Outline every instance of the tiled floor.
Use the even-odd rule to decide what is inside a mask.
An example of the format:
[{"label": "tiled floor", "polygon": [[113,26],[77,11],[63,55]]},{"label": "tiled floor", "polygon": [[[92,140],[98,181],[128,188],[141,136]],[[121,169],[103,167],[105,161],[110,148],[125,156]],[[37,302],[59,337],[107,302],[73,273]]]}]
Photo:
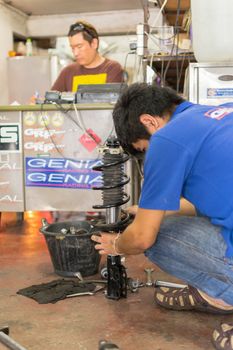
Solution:
[{"label": "tiled floor", "polygon": [[[51,222],[50,213],[27,212],[23,223],[17,223],[15,213],[3,213],[0,234],[0,326],[9,325],[11,337],[29,350],[97,350],[99,341],[103,339],[114,342],[122,350],[209,350],[213,349],[210,339],[214,327],[224,320],[232,320],[232,316],[217,316],[188,312],[177,312],[164,310],[153,303],[153,287],[142,288],[136,293],[129,293],[128,298],[115,301],[107,299],[102,292],[93,296],[85,296],[63,300],[53,304],[41,305],[31,299],[15,294],[19,289],[46,282],[59,278],[53,271],[53,268],[43,236],[39,232],[42,217],[46,217]],[[144,255],[126,257],[127,273],[129,277],[136,278],[145,281],[144,269],[153,265],[143,256]],[[165,280],[175,281],[173,278],[155,268],[154,278]]]}]

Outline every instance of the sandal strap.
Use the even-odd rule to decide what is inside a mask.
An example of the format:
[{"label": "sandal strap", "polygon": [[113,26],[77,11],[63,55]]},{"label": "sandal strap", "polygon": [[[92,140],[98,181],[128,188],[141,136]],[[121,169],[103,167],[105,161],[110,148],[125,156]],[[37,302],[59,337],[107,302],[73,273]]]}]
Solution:
[{"label": "sandal strap", "polygon": [[[233,324],[221,324],[218,328],[217,327],[213,333],[212,340],[212,342],[213,344],[217,350],[232,350],[233,348]],[[225,326],[229,327],[229,329],[225,330]]]},{"label": "sandal strap", "polygon": [[219,308],[213,306],[208,303],[200,294],[197,289],[189,285],[184,288],[166,287],[162,287],[156,288],[155,295],[155,301],[160,305],[166,308],[170,309],[183,311],[187,310],[193,310],[212,313],[219,314],[226,314],[233,313],[233,310],[223,310]]},{"label": "sandal strap", "polygon": [[192,287],[193,286],[188,286],[189,291],[190,293],[194,298],[196,302],[196,303],[200,304],[205,307],[209,306],[209,304],[201,295],[196,288]]}]

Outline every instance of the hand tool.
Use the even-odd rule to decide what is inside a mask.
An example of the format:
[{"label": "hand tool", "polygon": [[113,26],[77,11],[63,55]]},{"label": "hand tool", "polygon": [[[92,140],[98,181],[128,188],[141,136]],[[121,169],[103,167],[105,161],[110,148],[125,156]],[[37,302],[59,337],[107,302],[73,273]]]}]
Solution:
[{"label": "hand tool", "polygon": [[161,287],[176,288],[182,288],[180,289],[187,287],[187,285],[175,283],[165,281],[155,280],[154,285],[156,287]]},{"label": "hand tool", "polygon": [[138,292],[138,289],[145,286],[145,284],[144,283],[139,281],[139,279],[134,280],[131,278],[127,278],[127,286],[132,293]]},{"label": "hand tool", "polygon": [[80,292],[78,293],[70,294],[66,295],[66,298],[69,298],[79,296],[88,295],[92,295],[97,294],[95,293],[105,288],[105,284],[104,286],[102,285],[97,285],[93,291]]},{"label": "hand tool", "polygon": [[84,280],[81,273],[79,272],[75,272],[74,275],[74,277],[77,277],[80,281],[84,281]]},{"label": "hand tool", "polygon": [[110,342],[104,341],[106,340],[101,340],[99,343],[99,350],[116,350],[120,348],[117,345]]},{"label": "hand tool", "polygon": [[25,348],[15,341],[10,337],[9,336],[9,327],[5,326],[7,327],[0,328],[0,343],[4,344],[6,347],[12,350],[26,350],[26,348]]},{"label": "hand tool", "polygon": [[153,268],[145,268],[145,270],[144,270],[146,273],[147,280],[145,284],[148,288],[149,287],[153,286],[152,275],[152,274],[154,270]]}]

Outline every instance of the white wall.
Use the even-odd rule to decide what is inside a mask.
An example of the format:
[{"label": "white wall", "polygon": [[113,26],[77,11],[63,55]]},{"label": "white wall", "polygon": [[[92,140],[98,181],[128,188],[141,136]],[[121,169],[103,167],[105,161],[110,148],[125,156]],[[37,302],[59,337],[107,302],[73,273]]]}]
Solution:
[{"label": "white wall", "polygon": [[8,6],[4,5],[0,0],[0,31],[1,35],[0,46],[0,74],[1,78],[0,91],[0,105],[8,104],[8,86],[7,67],[7,63],[8,51],[13,50],[13,32],[21,35],[26,36],[26,23],[28,16],[18,11],[12,9]]},{"label": "white wall", "polygon": [[[144,19],[143,9],[136,9],[134,10],[114,11],[110,11],[90,13],[84,13],[65,15],[34,16],[30,16],[27,23],[29,35],[34,37],[53,36],[57,37],[67,35],[68,30],[70,25],[80,19],[84,19],[94,25],[100,35],[123,34],[131,32],[136,32],[136,25],[139,23],[143,23]],[[159,9],[155,8],[150,8],[150,18],[151,24],[158,14]],[[157,25],[161,25],[162,19],[159,17]]]}]

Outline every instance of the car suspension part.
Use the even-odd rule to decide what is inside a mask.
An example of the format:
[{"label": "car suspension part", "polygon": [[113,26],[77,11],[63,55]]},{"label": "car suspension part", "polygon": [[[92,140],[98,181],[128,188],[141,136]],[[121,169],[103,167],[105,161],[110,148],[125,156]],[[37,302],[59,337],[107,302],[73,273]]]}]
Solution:
[{"label": "car suspension part", "polygon": [[[131,179],[124,173],[124,164],[130,157],[126,154],[120,146],[119,142],[116,137],[112,136],[107,139],[106,144],[100,151],[103,155],[102,160],[102,164],[99,166],[93,167],[93,170],[100,171],[102,172],[102,187],[93,187],[94,190],[102,190],[102,198],[103,204],[99,205],[94,205],[92,209],[106,209],[105,222],[97,223],[94,227],[106,232],[121,232],[130,223],[130,215],[121,209],[121,206],[128,202],[131,198],[124,191],[124,187]],[[108,255],[107,260],[107,292],[106,297],[117,300],[123,297],[127,297],[127,276],[125,267],[121,264],[121,255]]]}]

